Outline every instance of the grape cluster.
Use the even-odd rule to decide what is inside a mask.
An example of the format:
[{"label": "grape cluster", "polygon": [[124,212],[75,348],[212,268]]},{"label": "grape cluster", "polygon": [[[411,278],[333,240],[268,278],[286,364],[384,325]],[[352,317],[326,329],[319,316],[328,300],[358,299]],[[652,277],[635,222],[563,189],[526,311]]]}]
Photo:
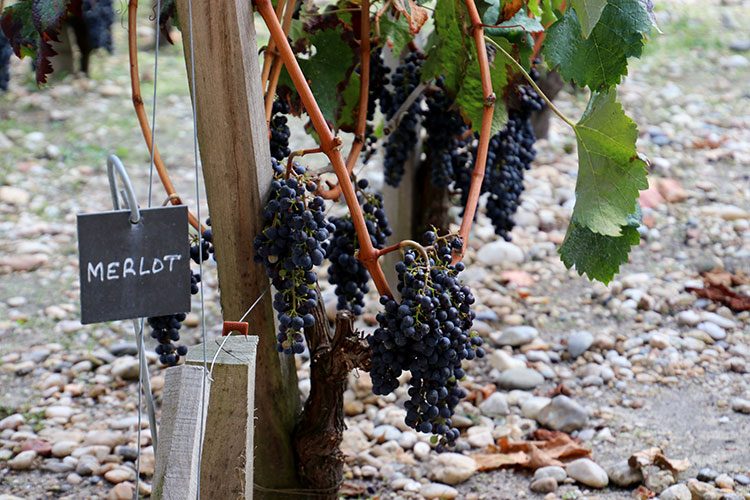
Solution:
[{"label": "grape cluster", "polygon": [[[206,261],[212,256],[215,258],[215,253],[212,234],[212,230],[209,226],[202,234],[202,237],[199,242],[197,235],[191,243],[190,250],[190,257],[196,264],[200,264],[201,260]],[[206,221],[206,225],[210,226],[210,217]]]},{"label": "grape cluster", "polygon": [[[327,254],[331,264],[328,270],[330,283],[336,285],[335,292],[338,297],[337,309],[349,309],[356,315],[361,315],[365,295],[369,290],[369,274],[365,267],[356,255],[359,245],[355,228],[350,215],[330,219],[335,228],[327,249]],[[384,247],[388,236],[392,234],[383,206],[382,194],[366,192],[369,185],[368,180],[360,179],[357,184],[358,197],[362,206],[365,222],[372,244],[377,250]]]},{"label": "grape cluster", "polygon": [[375,395],[388,395],[399,386],[398,377],[405,371],[411,371],[409,399],[405,404],[407,412],[405,423],[416,430],[441,436],[440,449],[453,444],[460,434],[452,425],[451,418],[458,403],[467,394],[458,383],[466,375],[461,366],[462,360],[483,357],[482,339],[470,331],[474,316],[471,307],[475,300],[468,286],[463,286],[457,276],[464,268],[463,263],[451,264],[452,252],[462,247],[461,239],[444,237],[438,239],[433,231],[425,232],[425,243],[433,245],[428,249],[407,249],[402,260],[396,264],[401,302],[383,295],[380,300],[385,310],[377,315],[379,327],[366,339],[373,350],[371,376]]},{"label": "grape cluster", "polygon": [[263,263],[276,291],[273,302],[274,307],[278,313],[279,326],[277,350],[286,354],[302,353],[304,349],[303,329],[315,326],[313,311],[318,304],[317,276],[312,267],[322,264],[325,256],[323,244],[335,228],[325,219],[323,198],[311,194],[317,187],[306,174],[305,168],[295,164],[287,179],[283,165],[272,158],[274,178],[271,184],[271,196],[262,212],[264,228],[254,239],[255,261]]},{"label": "grape cluster", "polygon": [[5,36],[2,30],[0,28],[0,90],[7,91],[10,77],[10,60],[12,53],[12,48],[9,41]]},{"label": "grape cluster", "polygon": [[425,99],[426,109],[422,110],[423,124],[426,134],[425,144],[426,160],[430,168],[431,182],[437,188],[448,188],[454,181],[456,173],[467,160],[468,154],[466,148],[471,137],[466,137],[469,128],[462,118],[458,109],[453,106],[454,102],[445,92],[443,77],[439,77],[434,84],[439,88]]},{"label": "grape cluster", "polygon": [[520,203],[520,196],[524,189],[523,180],[524,170],[528,169],[535,156],[533,145],[535,141],[535,137],[532,126],[528,118],[528,114],[511,110],[508,121],[502,130],[491,138],[487,158],[487,166],[483,186],[489,193],[486,205],[486,212],[493,224],[496,234],[508,240],[510,239],[509,233],[514,226],[513,217]]},{"label": "grape cluster", "polygon": [[113,41],[111,31],[111,26],[115,19],[115,13],[112,4],[112,0],[83,0],[82,5],[82,16],[85,24],[88,37],[88,45],[90,49],[105,48],[109,53],[113,53]]},{"label": "grape cluster", "polygon": [[[417,132],[416,128],[419,122],[421,100],[417,99],[403,114],[397,127],[389,135],[385,144],[385,158],[384,162],[385,182],[394,187],[398,186],[404,174],[406,161],[417,140]],[[417,53],[413,53],[408,56],[403,64],[396,69],[391,79],[394,90],[390,103],[380,102],[381,109],[389,121],[420,82],[422,61]]]},{"label": "grape cluster", "polygon": [[289,113],[289,104],[277,98],[272,105],[272,113],[269,126],[270,128],[270,144],[271,156],[277,160],[281,161],[290,155],[291,151],[289,147],[290,130],[287,123],[288,119],[285,115]]},{"label": "grape cluster", "polygon": [[[158,356],[161,364],[169,366],[174,366],[179,362],[179,358],[187,354],[188,348],[184,345],[177,346],[172,342],[177,342],[180,338],[179,331],[186,316],[185,312],[179,314],[151,317],[147,320],[152,329],[151,337],[158,341],[155,351]],[[191,283],[191,293],[197,293],[197,286]],[[192,275],[191,281],[197,275]],[[192,292],[194,286],[196,291]]]}]

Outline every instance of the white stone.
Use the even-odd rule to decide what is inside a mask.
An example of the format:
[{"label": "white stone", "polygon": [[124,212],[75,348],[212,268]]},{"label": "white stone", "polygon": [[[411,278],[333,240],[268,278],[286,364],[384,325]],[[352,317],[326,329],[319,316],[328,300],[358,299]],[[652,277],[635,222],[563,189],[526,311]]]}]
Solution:
[{"label": "white stone", "polygon": [[539,412],[551,402],[550,398],[539,396],[532,396],[524,401],[521,405],[521,415],[525,418],[536,420],[539,414]]},{"label": "white stone", "polygon": [[25,417],[21,414],[17,413],[8,416],[0,421],[0,430],[11,429],[15,430],[21,425],[25,424]]},{"label": "white stone", "polygon": [[13,469],[18,470],[22,470],[31,469],[33,462],[37,455],[34,450],[28,450],[20,453],[15,457],[7,462],[9,466]]},{"label": "white stone", "polygon": [[534,472],[533,478],[534,480],[543,478],[548,477],[554,478],[558,483],[562,483],[567,477],[567,473],[562,467],[556,466],[544,466],[546,467],[541,467]]},{"label": "white stone", "polygon": [[467,441],[472,447],[482,449],[494,444],[494,440],[491,428],[485,427],[470,427],[467,432]]},{"label": "white stone", "polygon": [[511,346],[515,347],[530,343],[533,339],[537,337],[538,333],[537,329],[533,327],[521,325],[507,328],[501,332],[494,332],[490,334],[492,341],[499,346]]},{"label": "white stone", "polygon": [[19,188],[11,186],[0,186],[0,202],[18,206],[24,206],[29,203],[31,197],[29,193]]},{"label": "white stone", "polygon": [[659,500],[692,500],[692,495],[688,487],[684,484],[676,484],[671,486],[662,492],[659,496]]},{"label": "white stone", "polygon": [[509,415],[509,410],[508,403],[503,393],[495,392],[479,405],[479,410],[485,415],[489,417],[495,417]]},{"label": "white stone", "polygon": [[493,266],[505,264],[516,264],[524,262],[524,253],[519,247],[509,242],[499,240],[483,245],[477,253],[477,260],[482,264],[488,266]]},{"label": "white stone", "polygon": [[710,322],[719,326],[726,329],[731,329],[736,327],[736,323],[732,320],[715,313],[706,311],[702,311],[700,316],[701,320],[705,321]]},{"label": "white stone", "polygon": [[418,433],[411,431],[406,431],[401,433],[400,437],[398,439],[398,444],[404,449],[410,449],[414,447],[418,440]]},{"label": "white stone", "polygon": [[568,476],[585,485],[594,488],[603,488],[608,485],[609,479],[606,471],[597,464],[589,459],[585,458],[581,458],[572,462],[567,465],[567,472]]},{"label": "white stone", "polygon": [[451,485],[455,485],[467,480],[476,472],[477,468],[476,462],[472,458],[456,453],[441,453],[433,462],[429,472],[430,479]]},{"label": "white stone", "polygon": [[74,413],[74,411],[71,407],[67,406],[49,406],[45,411],[45,415],[47,418],[68,420]]},{"label": "white stone", "polygon": [[689,326],[695,326],[700,322],[701,318],[695,311],[689,310],[679,312],[676,316],[677,322],[682,325]]},{"label": "white stone", "polygon": [[128,380],[137,380],[139,375],[139,366],[138,359],[130,355],[126,355],[116,359],[112,365],[112,375],[118,377]]},{"label": "white stone", "polygon": [[594,341],[594,337],[590,332],[583,330],[578,330],[570,333],[567,340],[567,349],[571,356],[574,358],[579,356],[589,349]]},{"label": "white stone", "polygon": [[54,457],[62,458],[71,455],[74,450],[77,446],[77,443],[74,441],[65,440],[54,444],[51,452]]},{"label": "white stone", "polygon": [[506,352],[502,350],[496,350],[488,356],[490,365],[500,371],[503,372],[507,370],[526,368],[526,363],[522,360],[516,358],[510,355]]},{"label": "white stone", "polygon": [[414,444],[413,449],[414,454],[418,459],[423,460],[428,457],[431,451],[430,445],[421,441]]},{"label": "white stone", "polygon": [[699,323],[697,327],[698,329],[707,333],[715,340],[723,340],[726,336],[726,332],[723,328],[712,322],[705,321],[700,323]]},{"label": "white stone", "polygon": [[419,492],[424,499],[452,499],[458,497],[458,491],[453,487],[443,484],[433,483],[429,483],[422,486]]}]

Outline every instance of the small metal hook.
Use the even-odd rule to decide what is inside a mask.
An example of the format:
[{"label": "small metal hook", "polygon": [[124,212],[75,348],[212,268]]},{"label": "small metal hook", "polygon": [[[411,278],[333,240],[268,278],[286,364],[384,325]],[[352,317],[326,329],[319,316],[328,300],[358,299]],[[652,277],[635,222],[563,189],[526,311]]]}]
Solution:
[{"label": "small metal hook", "polygon": [[117,182],[115,176],[115,168],[122,182],[124,187],[123,191],[129,208],[131,212],[130,223],[137,224],[141,219],[140,213],[133,188],[124,166],[120,159],[113,154],[108,156],[107,161],[107,170],[111,194],[114,208],[121,211],[122,207],[117,191]]}]

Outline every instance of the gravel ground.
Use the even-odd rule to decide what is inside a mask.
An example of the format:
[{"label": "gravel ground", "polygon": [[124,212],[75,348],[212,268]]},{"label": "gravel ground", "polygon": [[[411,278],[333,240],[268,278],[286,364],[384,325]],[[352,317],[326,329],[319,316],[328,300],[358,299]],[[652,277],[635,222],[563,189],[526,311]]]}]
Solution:
[{"label": "gravel ground", "polygon": [[[538,157],[526,180],[526,190],[511,242],[498,241],[484,215],[480,213],[470,245],[464,277],[477,294],[478,330],[487,340],[489,356],[469,366],[466,384],[475,399],[461,404],[456,421],[465,429],[455,454],[431,454],[428,437],[404,428],[401,411],[405,388],[386,398],[371,395],[367,374],[352,378],[345,405],[348,428],[344,443],[347,477],[368,490],[361,498],[602,499],[633,498],[636,486],[667,498],[722,499],[750,498],[750,374],[750,315],[695,296],[686,286],[703,287],[703,273],[722,269],[735,278],[736,292],[750,294],[750,108],[749,2],[658,1],[658,21],[665,35],[655,35],[644,59],[635,63],[618,96],[640,127],[639,149],[651,158],[650,190],[643,194],[642,242],[610,286],[594,284],[563,267],[556,252],[573,205],[576,165],[573,137],[560,121],[553,121],[548,139],[537,141]],[[148,193],[148,160],[130,104],[123,30],[116,29],[118,53],[93,58],[91,79],[69,77],[41,91],[32,87],[26,62],[14,64],[11,91],[0,97],[0,471],[0,498],[129,498],[135,481],[137,366],[129,321],[81,326],[79,321],[75,213],[110,208],[104,156],[115,151],[128,167],[138,193]],[[530,491],[533,471],[520,467],[478,473],[473,458],[501,438],[526,443],[537,428],[563,429],[588,451],[592,461],[569,466],[552,493]],[[167,48],[160,57],[157,138],[180,194],[194,207],[190,110],[180,46]],[[669,459],[690,461],[676,479],[656,467],[643,467],[644,476],[625,489],[623,474],[604,473],[637,451],[659,446]],[[209,336],[220,334],[215,269],[208,265],[204,277]],[[141,492],[148,495],[154,463],[147,422],[143,423]],[[560,108],[571,117],[579,116],[587,96],[566,89],[559,98]],[[195,303],[182,339],[194,343],[200,334]],[[158,399],[164,375],[152,356],[150,367]],[[144,68],[144,93],[148,108],[153,89],[153,70]],[[307,362],[299,360],[300,393],[308,391]],[[371,330],[375,300],[358,325]],[[364,169],[375,185],[383,184],[376,172]],[[162,204],[161,189],[154,189],[153,204]],[[143,51],[142,68],[154,56]],[[142,46],[151,33],[143,24]],[[303,139],[295,132],[293,141],[303,147]]]}]

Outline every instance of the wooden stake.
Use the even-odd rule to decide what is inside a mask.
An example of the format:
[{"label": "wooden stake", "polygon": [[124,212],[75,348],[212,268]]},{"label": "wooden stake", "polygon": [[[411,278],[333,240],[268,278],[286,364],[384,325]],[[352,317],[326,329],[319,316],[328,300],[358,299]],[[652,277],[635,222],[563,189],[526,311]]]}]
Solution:
[{"label": "wooden stake", "polygon": [[[253,500],[253,472],[255,369],[258,340],[255,336],[230,336],[209,341],[206,347],[206,359],[212,382],[204,435],[200,482],[200,497],[206,499]],[[188,365],[197,365],[202,369],[204,360],[203,344],[191,347],[186,357]]]},{"label": "wooden stake", "polygon": [[[268,288],[269,281],[262,265],[254,262],[252,241],[262,228],[262,209],[267,197],[272,176],[268,131],[264,113],[257,45],[253,20],[253,6],[249,0],[192,1],[192,21],[198,137],[217,260],[223,318],[239,321],[250,305]],[[291,355],[280,358],[277,352],[271,301],[272,294],[268,293],[246,318],[258,340],[257,371],[263,375],[258,382],[256,401],[257,426],[263,430],[256,437],[255,482],[267,489],[295,489],[300,488],[291,439],[300,403],[294,359]],[[188,0],[178,0],[177,4],[188,71],[190,76],[191,59]],[[290,495],[266,491],[256,493],[256,499],[288,499]]]},{"label": "wooden stake", "polygon": [[152,496],[153,500],[180,500],[197,498],[199,453],[201,430],[201,423],[205,421],[205,411],[208,407],[211,382],[206,380],[205,398],[202,405],[203,381],[203,367],[182,365],[168,368],[166,372],[164,385],[161,424],[159,430],[160,441],[157,450]]}]

